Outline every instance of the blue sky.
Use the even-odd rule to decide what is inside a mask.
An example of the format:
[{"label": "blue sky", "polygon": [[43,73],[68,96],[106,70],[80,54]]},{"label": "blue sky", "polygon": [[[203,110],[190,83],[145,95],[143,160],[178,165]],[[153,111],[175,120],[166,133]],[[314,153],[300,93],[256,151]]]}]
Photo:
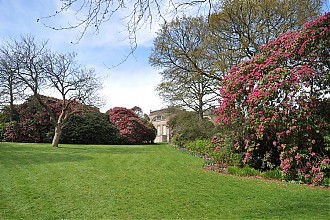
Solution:
[{"label": "blue sky", "polygon": [[[100,93],[106,100],[106,105],[100,110],[105,111],[110,108],[118,106],[130,108],[136,106],[140,106],[146,114],[151,110],[156,110],[164,107],[163,103],[154,90],[155,86],[160,82],[161,76],[157,73],[160,71],[151,67],[148,63],[148,57],[150,53],[155,32],[158,28],[157,24],[150,28],[141,29],[138,33],[138,47],[133,56],[129,57],[127,61],[117,67],[111,68],[107,68],[114,65],[119,64],[130,51],[129,43],[125,39],[127,33],[123,32],[124,28],[124,22],[114,17],[111,21],[103,25],[99,34],[87,33],[78,44],[72,44],[71,41],[75,41],[80,32],[73,30],[58,31],[49,29],[36,20],[41,17],[50,15],[60,8],[60,0],[0,0],[0,43],[11,38],[18,38],[23,34],[32,34],[38,40],[49,40],[49,45],[53,51],[70,52],[74,51],[78,53],[78,60],[82,65],[95,68],[103,84],[103,89]],[[69,15],[62,15],[46,22],[54,22],[54,25],[65,24],[71,19]]]},{"label": "blue sky", "polygon": [[[49,40],[49,45],[54,51],[69,52],[78,52],[78,59],[81,64],[95,69],[103,83],[103,90],[99,93],[106,99],[106,105],[100,110],[105,111],[110,108],[118,106],[130,108],[134,106],[140,106],[145,113],[162,108],[164,105],[154,90],[155,86],[160,82],[161,77],[158,73],[159,70],[153,69],[148,63],[148,57],[150,53],[155,33],[159,27],[156,21],[151,27],[141,29],[137,34],[137,39],[138,47],[134,54],[125,62],[119,66],[114,68],[107,68],[121,62],[130,50],[129,44],[126,39],[127,33],[123,33],[125,22],[115,17],[101,27],[99,34],[87,33],[78,44],[72,44],[76,39],[79,34],[78,30],[55,31],[44,26],[37,19],[52,14],[61,7],[60,0],[0,0],[0,43],[4,40],[10,40],[10,38],[18,38],[23,34],[31,34],[35,36],[37,40]],[[63,25],[72,20],[72,14],[64,14],[50,20],[45,20],[45,22],[56,26]],[[330,7],[330,0],[327,0],[323,9],[325,11],[329,11]],[[119,12],[118,16],[122,15],[126,12]]]}]

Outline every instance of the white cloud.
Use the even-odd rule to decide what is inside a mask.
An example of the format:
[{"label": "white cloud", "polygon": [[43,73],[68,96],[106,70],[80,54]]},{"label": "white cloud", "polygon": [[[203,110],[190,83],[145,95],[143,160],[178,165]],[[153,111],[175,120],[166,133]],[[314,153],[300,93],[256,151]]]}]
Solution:
[{"label": "white cloud", "polygon": [[148,114],[150,110],[157,110],[164,106],[154,90],[156,85],[160,80],[160,75],[156,72],[150,68],[142,68],[134,70],[134,67],[133,69],[122,71],[112,71],[104,81],[104,88],[101,94],[105,96],[108,101],[105,110],[115,107],[122,107],[131,108],[135,106],[141,107],[144,112]]}]

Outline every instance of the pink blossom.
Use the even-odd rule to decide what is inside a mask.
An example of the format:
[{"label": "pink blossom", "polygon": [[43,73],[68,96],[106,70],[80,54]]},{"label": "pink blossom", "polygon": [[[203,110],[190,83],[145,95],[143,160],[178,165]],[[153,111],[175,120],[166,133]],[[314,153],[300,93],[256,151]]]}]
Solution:
[{"label": "pink blossom", "polygon": [[276,146],[277,142],[275,141],[273,141],[273,145]]},{"label": "pink blossom", "polygon": [[315,172],[319,171],[319,168],[315,167],[314,168],[313,166],[312,171]]},{"label": "pink blossom", "polygon": [[326,165],[324,164],[328,164],[326,163],[330,161],[330,159],[328,158],[326,158],[322,160],[321,164]]}]

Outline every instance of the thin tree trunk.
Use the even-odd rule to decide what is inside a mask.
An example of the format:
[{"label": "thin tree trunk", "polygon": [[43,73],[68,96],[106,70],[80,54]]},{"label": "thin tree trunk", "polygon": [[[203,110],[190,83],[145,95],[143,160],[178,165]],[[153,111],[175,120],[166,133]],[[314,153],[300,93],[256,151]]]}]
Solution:
[{"label": "thin tree trunk", "polygon": [[62,132],[63,125],[66,117],[65,112],[65,111],[63,108],[61,113],[62,114],[60,114],[56,124],[55,125],[55,131],[52,143],[52,147],[57,148],[59,144],[60,137]]},{"label": "thin tree trunk", "polygon": [[60,137],[62,132],[62,126],[60,125],[56,125],[55,130],[54,136],[52,142],[52,147],[57,148],[59,144]]},{"label": "thin tree trunk", "polygon": [[11,75],[8,80],[9,82],[9,86],[10,102],[10,108],[9,112],[10,122],[13,122],[14,120],[14,101],[13,86],[13,80],[12,75]]}]

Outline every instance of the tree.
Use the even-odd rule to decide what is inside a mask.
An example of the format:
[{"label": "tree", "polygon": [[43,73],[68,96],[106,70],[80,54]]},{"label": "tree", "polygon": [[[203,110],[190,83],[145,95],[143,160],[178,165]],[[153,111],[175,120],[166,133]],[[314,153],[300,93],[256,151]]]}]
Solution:
[{"label": "tree", "polygon": [[[109,118],[110,123],[116,127],[122,135],[124,143],[133,144],[152,143],[156,136],[156,130],[152,124],[138,117],[138,116],[132,109],[128,109],[121,107],[116,107],[107,111]],[[135,106],[134,109],[138,109]]]},{"label": "tree", "polygon": [[222,82],[220,106],[217,110],[220,126],[229,133],[233,135],[232,144],[240,151],[245,153],[244,162],[258,169],[271,169],[277,167],[282,169],[283,177],[287,180],[294,180],[318,184],[324,177],[329,177],[330,162],[330,128],[329,124],[330,104],[329,96],[330,92],[330,48],[330,12],[306,23],[302,29],[284,33],[261,48],[261,53],[233,67],[229,73]]},{"label": "tree", "polygon": [[[100,87],[100,85],[96,78],[94,69],[81,68],[76,62],[75,58],[76,54],[72,53],[66,54],[55,53],[47,57],[47,73],[46,78],[50,87],[54,88],[60,95],[63,103],[62,104],[61,114],[55,120],[55,116],[51,116],[51,121],[55,128],[54,139],[53,137],[52,146],[54,147],[58,146],[63,127],[65,126],[65,124],[70,117],[78,112],[82,111],[82,108],[75,111],[70,111],[70,106],[77,100],[83,103],[88,105],[94,97],[95,93]],[[46,110],[51,114],[51,109]]]},{"label": "tree", "polygon": [[19,101],[24,100],[25,94],[24,96],[24,91],[26,88],[22,82],[20,81],[15,73],[17,69],[19,69],[20,63],[18,63],[17,54],[13,54],[14,49],[12,45],[8,43],[4,43],[0,49],[0,107],[4,107],[9,105],[9,120],[10,122],[14,121],[14,117],[15,111],[14,106],[15,102]]},{"label": "tree", "polygon": [[238,64],[242,60],[250,58],[260,51],[260,46],[269,42],[277,37],[281,34],[291,30],[296,30],[302,27],[305,22],[320,15],[323,2],[322,0],[289,0],[285,1],[277,0],[263,0],[259,1],[251,0],[223,0],[218,11],[209,16],[209,26],[211,33],[207,42],[209,50],[209,59],[217,66],[219,71],[228,71],[231,66]]},{"label": "tree", "polygon": [[214,105],[218,95],[217,80],[207,77],[213,70],[209,68],[209,63],[205,58],[205,48],[204,41],[205,37],[209,32],[204,18],[201,17],[197,18],[185,17],[180,19],[178,18],[171,22],[163,25],[158,33],[154,43],[154,47],[150,56],[149,61],[152,66],[162,68],[166,68],[160,73],[162,76],[162,83],[158,85],[157,90],[163,99],[173,105],[180,105],[196,112],[202,118],[204,112]]},{"label": "tree", "polygon": [[[76,58],[76,54],[73,53],[63,54],[52,52],[47,48],[47,41],[37,43],[33,36],[22,36],[20,41],[14,39],[12,43],[8,43],[10,46],[6,54],[12,54],[11,60],[15,60],[18,65],[10,68],[14,71],[19,81],[25,85],[29,89],[33,96],[42,107],[45,108],[49,115],[51,123],[54,127],[55,132],[52,143],[52,147],[58,147],[60,136],[66,121],[74,114],[83,110],[81,109],[76,109],[72,112],[70,106],[78,100],[85,104],[90,104],[88,102],[100,87],[100,85],[96,78],[94,70],[80,67],[77,63]],[[61,114],[56,116],[52,110],[42,98],[40,94],[45,88],[50,88],[54,90],[58,93],[62,100],[61,109]]]}]

